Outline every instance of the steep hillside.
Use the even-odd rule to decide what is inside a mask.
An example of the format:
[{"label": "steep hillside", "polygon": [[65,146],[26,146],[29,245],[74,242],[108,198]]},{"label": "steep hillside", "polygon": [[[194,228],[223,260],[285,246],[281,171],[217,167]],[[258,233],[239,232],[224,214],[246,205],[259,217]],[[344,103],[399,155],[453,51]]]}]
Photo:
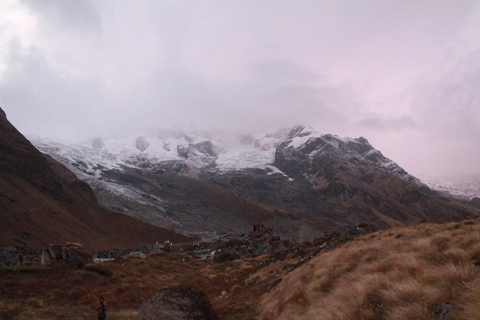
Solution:
[{"label": "steep hillside", "polygon": [[291,273],[281,278],[279,285],[263,296],[258,319],[266,320],[299,319],[340,319],[344,320],[365,319],[405,320],[410,319],[424,320],[443,319],[480,319],[480,291],[480,244],[479,240],[480,224],[478,219],[458,223],[436,224],[421,224],[408,228],[398,228],[363,236],[334,250],[322,253]]},{"label": "steep hillside", "polygon": [[89,249],[134,247],[143,241],[160,241],[169,239],[173,241],[183,241],[189,239],[167,230],[155,227],[117,213],[113,213],[99,207],[94,194],[88,184],[80,180],[62,165],[48,156],[42,154],[8,121],[4,112],[0,108],[0,218],[2,230],[0,241],[1,245],[43,246],[50,243],[62,243],[66,241],[79,242]]},{"label": "steep hillside", "polygon": [[175,231],[207,238],[227,233],[240,234],[247,232],[255,224],[263,224],[276,230],[280,236],[300,241],[315,238],[325,232],[348,229],[363,222],[379,229],[425,221],[450,221],[463,219],[477,215],[478,209],[440,196],[370,145],[365,138],[343,138],[329,134],[322,134],[306,126],[301,125],[290,128],[284,128],[272,133],[248,134],[233,137],[211,133],[176,130],[161,130],[136,137],[109,137],[73,144],[36,138],[31,139],[38,148],[64,164],[92,187],[101,205],[158,226],[165,226]]}]

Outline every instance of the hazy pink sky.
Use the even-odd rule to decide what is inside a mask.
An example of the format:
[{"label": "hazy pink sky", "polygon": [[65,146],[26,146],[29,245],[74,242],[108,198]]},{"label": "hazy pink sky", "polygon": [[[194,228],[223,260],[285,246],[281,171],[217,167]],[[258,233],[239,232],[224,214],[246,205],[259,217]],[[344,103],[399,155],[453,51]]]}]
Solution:
[{"label": "hazy pink sky", "polygon": [[261,131],[304,123],[322,132],[352,137],[364,136],[379,150],[414,175],[440,175],[454,173],[480,173],[480,1],[445,0],[419,1],[281,1],[209,1],[35,0],[25,1],[1,0],[0,5],[0,104],[13,124],[25,134],[67,139],[145,128],[164,128],[179,124],[239,131]]}]

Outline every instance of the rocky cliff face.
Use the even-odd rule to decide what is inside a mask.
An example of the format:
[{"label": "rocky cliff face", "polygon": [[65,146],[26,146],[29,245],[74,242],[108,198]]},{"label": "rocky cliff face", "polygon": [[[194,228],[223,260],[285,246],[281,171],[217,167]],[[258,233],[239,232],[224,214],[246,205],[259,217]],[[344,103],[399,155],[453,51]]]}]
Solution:
[{"label": "rocky cliff face", "polygon": [[365,138],[350,139],[337,137],[332,135],[325,135],[309,139],[304,143],[295,145],[294,141],[288,140],[278,146],[276,150],[274,165],[278,168],[292,177],[306,181],[311,187],[316,197],[354,213],[357,218],[367,223],[380,228],[423,221],[435,221],[466,218],[470,215],[459,207],[455,207],[451,201],[440,197],[417,179],[406,172],[394,162],[384,157],[381,152],[373,148]]},{"label": "rocky cliff face", "polygon": [[189,238],[144,223],[119,214],[107,211],[99,206],[92,190],[86,182],[80,180],[64,166],[50,157],[39,152],[8,120],[4,112],[0,108],[0,221],[2,221],[2,231],[0,235],[0,245],[27,246],[44,246],[50,243],[81,242],[86,249],[116,248],[127,248],[134,247],[143,241],[172,240],[184,241]]},{"label": "rocky cliff face", "polygon": [[281,236],[297,240],[313,239],[325,232],[349,229],[364,222],[378,229],[424,221],[458,220],[476,215],[478,210],[441,197],[371,146],[365,138],[353,139],[321,134],[306,126],[296,126],[265,134],[244,134],[235,140],[204,133],[183,133],[179,131],[161,131],[138,138],[106,138],[88,143],[69,145],[43,140],[33,140],[36,146],[64,164],[92,186],[99,201],[105,207],[184,234],[213,237],[226,233],[240,234],[248,232],[253,224],[265,224]]}]

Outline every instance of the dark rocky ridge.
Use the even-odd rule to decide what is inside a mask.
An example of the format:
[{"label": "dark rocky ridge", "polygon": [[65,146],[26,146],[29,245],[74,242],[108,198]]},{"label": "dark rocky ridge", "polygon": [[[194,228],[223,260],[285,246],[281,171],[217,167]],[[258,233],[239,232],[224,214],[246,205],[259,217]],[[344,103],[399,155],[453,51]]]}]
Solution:
[{"label": "dark rocky ridge", "polygon": [[286,143],[279,146],[276,151],[274,165],[290,176],[306,181],[310,184],[316,199],[324,199],[329,203],[334,204],[352,212],[362,221],[378,228],[385,228],[400,224],[408,224],[424,221],[442,221],[469,218],[471,213],[447,199],[439,197],[437,193],[432,191],[418,180],[387,159],[370,145],[366,139],[362,138],[349,140],[345,142],[331,135],[326,135],[320,138],[309,139],[306,143],[296,148],[290,146]]}]

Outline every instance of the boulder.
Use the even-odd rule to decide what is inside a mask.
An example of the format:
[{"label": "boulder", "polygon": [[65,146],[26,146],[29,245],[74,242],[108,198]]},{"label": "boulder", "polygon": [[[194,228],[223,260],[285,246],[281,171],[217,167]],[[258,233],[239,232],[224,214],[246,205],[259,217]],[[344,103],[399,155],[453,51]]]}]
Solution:
[{"label": "boulder", "polygon": [[151,246],[149,246],[146,244],[142,242],[137,248],[137,251],[139,251],[144,254],[148,254],[151,253]]},{"label": "boulder", "polygon": [[79,249],[66,246],[62,245],[49,245],[47,250],[49,254],[53,261],[58,261],[62,260],[66,262],[79,268],[83,268],[86,264],[94,263],[93,259],[90,254]]},{"label": "boulder", "polygon": [[63,247],[62,245],[52,244],[51,246],[50,244],[47,250],[48,253],[53,260],[54,261],[58,261],[63,259],[62,247]]},{"label": "boulder", "polygon": [[146,255],[140,251],[134,251],[130,252],[127,256],[127,257],[131,257],[142,258],[142,259],[146,258]]},{"label": "boulder", "polygon": [[143,137],[138,137],[136,140],[135,145],[136,149],[142,152],[143,152],[149,147],[150,143]]},{"label": "boulder", "polygon": [[11,246],[6,246],[8,247],[3,248],[3,253],[4,255],[9,254],[15,253],[17,250],[16,248]]},{"label": "boulder", "polygon": [[19,254],[12,253],[10,254],[0,255],[0,267],[6,267],[19,266],[21,265],[23,260],[23,256]]},{"label": "boulder", "polygon": [[444,303],[438,307],[436,309],[434,313],[439,319],[442,319],[451,318],[448,316],[452,314],[452,305],[449,303],[451,302],[446,302]]},{"label": "boulder", "polygon": [[218,156],[219,152],[218,148],[209,141],[204,141],[194,145],[197,150],[201,153],[211,157],[215,157],[216,158]]},{"label": "boulder", "polygon": [[166,288],[157,291],[155,295],[144,302],[139,309],[138,319],[145,320],[219,320],[213,309],[208,299],[204,293],[192,288]]},{"label": "boulder", "polygon": [[217,252],[214,257],[214,262],[218,263],[222,263],[232,261],[240,258],[242,256],[237,252]]},{"label": "boulder", "polygon": [[79,268],[83,268],[85,265],[89,264],[94,263],[93,259],[89,253],[76,249],[68,247],[64,247],[62,251],[63,253],[63,258],[66,262]]},{"label": "boulder", "polygon": [[98,149],[102,149],[105,145],[104,141],[100,138],[96,138],[92,140],[92,145],[93,147]]},{"label": "boulder", "polygon": [[190,148],[188,145],[178,145],[177,148],[177,152],[178,156],[179,156],[183,158],[187,159],[189,154]]}]

